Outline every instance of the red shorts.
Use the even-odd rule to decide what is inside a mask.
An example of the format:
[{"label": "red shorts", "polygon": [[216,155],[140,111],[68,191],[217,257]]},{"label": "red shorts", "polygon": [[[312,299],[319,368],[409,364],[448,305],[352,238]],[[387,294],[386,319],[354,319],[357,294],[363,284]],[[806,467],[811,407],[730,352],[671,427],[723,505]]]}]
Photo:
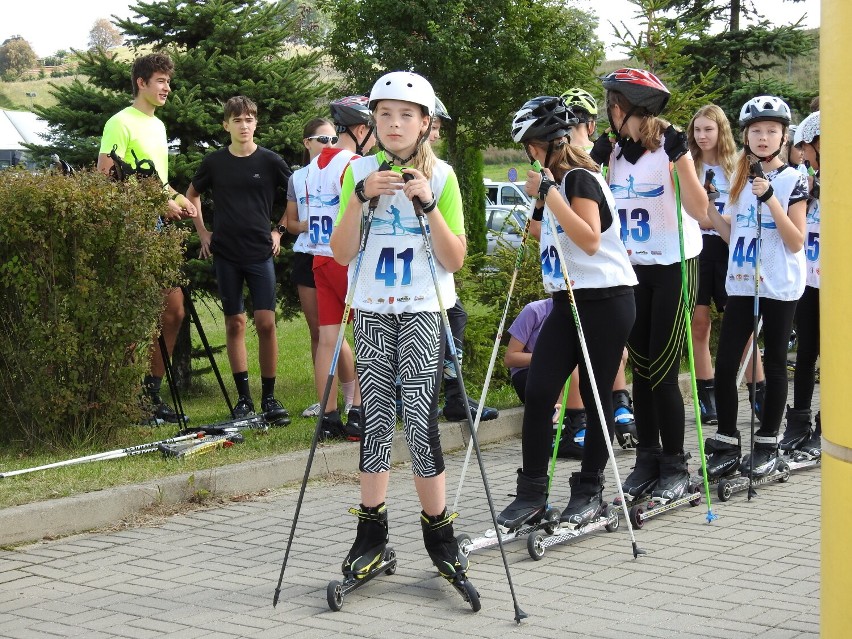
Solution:
[{"label": "red shorts", "polygon": [[[319,326],[340,324],[343,316],[348,285],[348,267],[340,265],[332,257],[314,256],[313,271],[317,297]],[[353,321],[350,313],[349,322]]]}]

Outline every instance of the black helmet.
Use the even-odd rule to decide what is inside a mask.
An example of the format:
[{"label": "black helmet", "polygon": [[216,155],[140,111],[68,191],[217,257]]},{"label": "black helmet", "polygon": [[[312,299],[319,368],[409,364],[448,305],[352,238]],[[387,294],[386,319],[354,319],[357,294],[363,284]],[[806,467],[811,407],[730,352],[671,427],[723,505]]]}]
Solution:
[{"label": "black helmet", "polygon": [[628,102],[634,106],[645,108],[652,116],[658,116],[664,109],[671,95],[669,91],[656,75],[648,71],[634,68],[621,68],[603,77],[602,82],[604,88],[608,91],[616,91],[624,95]]},{"label": "black helmet", "polygon": [[445,106],[440,99],[436,95],[435,100],[435,116],[443,120],[448,121],[452,121],[451,115],[450,117]]},{"label": "black helmet", "polygon": [[332,119],[339,129],[356,125],[368,125],[371,115],[371,111],[368,105],[368,97],[361,95],[345,96],[330,103],[330,108]]},{"label": "black helmet", "polygon": [[561,98],[553,96],[539,96],[526,102],[516,114],[513,119],[511,133],[513,141],[520,143],[532,139],[538,139],[549,141],[565,136],[571,127],[579,123],[579,118],[569,109],[565,105]]}]

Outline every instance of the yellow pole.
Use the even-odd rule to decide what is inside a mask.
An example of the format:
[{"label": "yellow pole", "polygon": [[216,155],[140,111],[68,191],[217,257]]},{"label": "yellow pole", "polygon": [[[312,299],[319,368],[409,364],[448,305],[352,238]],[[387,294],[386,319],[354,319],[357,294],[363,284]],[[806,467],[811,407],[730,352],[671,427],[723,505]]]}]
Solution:
[{"label": "yellow pole", "polygon": [[849,424],[845,395],[848,391],[849,367],[852,360],[852,333],[849,328],[849,320],[852,315],[852,286],[848,238],[852,237],[852,217],[848,213],[848,177],[845,173],[848,160],[848,110],[852,100],[852,81],[848,73],[852,60],[848,46],[849,34],[852,29],[852,3],[847,0],[822,0],[820,36],[820,87],[821,137],[821,209],[829,213],[821,223],[821,242],[820,265],[826,269],[821,281],[821,386],[820,391],[823,429],[821,516],[821,637],[832,639],[851,636],[852,632],[852,555],[849,551],[849,538],[852,533],[852,429]]}]

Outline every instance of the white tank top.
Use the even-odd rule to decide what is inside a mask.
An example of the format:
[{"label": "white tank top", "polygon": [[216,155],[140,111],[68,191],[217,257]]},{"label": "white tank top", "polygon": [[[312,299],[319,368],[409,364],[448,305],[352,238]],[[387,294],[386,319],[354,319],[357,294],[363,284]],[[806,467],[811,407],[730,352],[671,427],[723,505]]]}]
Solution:
[{"label": "white tank top", "polygon": [[[602,289],[623,285],[632,286],[638,283],[621,238],[621,228],[618,217],[612,214],[615,210],[615,202],[610,190],[600,174],[584,169],[573,169],[564,176],[559,191],[566,200],[565,187],[568,174],[576,170],[585,171],[594,177],[600,184],[606,203],[612,215],[612,224],[601,234],[600,245],[594,255],[589,255],[572,241],[555,219],[558,237],[563,254],[567,262],[567,270],[570,277],[572,289]],[[566,289],[549,221],[545,219],[542,223],[540,246],[541,250],[541,263],[544,288],[549,293]],[[552,214],[546,206],[546,216]]]},{"label": "white tank top", "polygon": [[[412,203],[400,190],[394,196],[381,196],[375,211],[360,269],[353,307],[360,310],[388,314],[400,314],[406,312],[436,312],[440,309],[421,231]],[[453,277],[432,254],[444,308],[452,307],[457,302]],[[350,166],[355,184],[379,168],[375,155],[353,160]],[[435,164],[430,183],[434,197],[440,200],[446,178],[452,170],[448,164],[439,160]],[[357,258],[349,264],[349,285],[352,287]],[[433,213],[426,216],[427,231],[429,216]]]},{"label": "white tank top", "polygon": [[[805,257],[803,248],[793,254],[785,245],[769,210],[764,203],[761,212],[760,274],[759,297],[784,301],[794,301],[799,299],[804,291],[805,281]],[[728,203],[727,210],[731,216],[731,230],[726,288],[728,295],[749,296],[754,295],[754,279],[757,251],[757,199],[747,184],[737,201]],[[776,197],[784,210],[788,209],[790,196],[801,178],[801,173],[785,165],[775,175],[771,171],[767,176],[770,180]]]},{"label": "white tank top", "polygon": [[808,208],[806,226],[806,233],[804,249],[806,261],[806,285],[818,289],[820,288],[820,199],[814,199],[809,202]]},{"label": "white tank top", "polygon": [[[669,160],[662,146],[653,152],[646,151],[635,164],[631,164],[623,157],[616,159],[621,147],[616,146],[608,176],[610,188],[615,199],[622,230],[622,237],[632,265],[665,265],[680,262],[680,245],[674,189]],[[702,247],[700,227],[684,210],[682,216],[685,255],[686,259],[698,256]]]}]

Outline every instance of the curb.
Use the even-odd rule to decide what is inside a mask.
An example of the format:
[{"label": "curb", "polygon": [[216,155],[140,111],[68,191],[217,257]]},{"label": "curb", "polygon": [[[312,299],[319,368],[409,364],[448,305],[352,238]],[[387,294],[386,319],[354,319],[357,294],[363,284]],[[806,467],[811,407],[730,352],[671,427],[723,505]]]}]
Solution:
[{"label": "curb", "polygon": [[[259,492],[303,481],[309,451],[303,450],[278,456],[167,477],[136,485],[116,487],[90,493],[7,508],[0,510],[0,547],[80,533],[114,524],[148,507],[159,504],[174,504],[189,501],[202,490],[212,496],[227,496]],[[357,472],[360,448],[346,441],[317,447],[310,477],[315,479],[342,472]],[[482,445],[520,436],[523,413],[523,407],[500,410],[500,416],[495,420],[481,423],[477,432]],[[446,453],[468,447],[469,431],[467,422],[441,422],[440,427],[442,448]],[[403,437],[398,434],[394,439],[391,464],[409,461],[409,454]]]}]

